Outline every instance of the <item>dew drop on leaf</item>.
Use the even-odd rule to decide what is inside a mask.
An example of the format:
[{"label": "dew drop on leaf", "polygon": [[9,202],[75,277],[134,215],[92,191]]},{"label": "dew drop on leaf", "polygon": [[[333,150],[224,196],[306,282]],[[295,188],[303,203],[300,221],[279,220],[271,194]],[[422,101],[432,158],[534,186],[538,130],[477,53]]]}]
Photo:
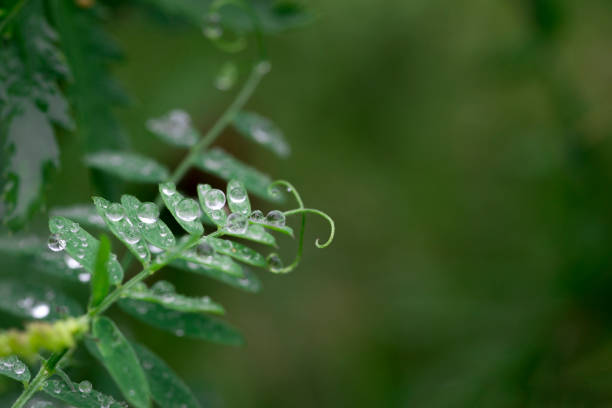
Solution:
[{"label": "dew drop on leaf", "polygon": [[200,215],[200,211],[199,206],[196,201],[190,198],[185,198],[179,202],[176,208],[176,215],[182,220],[188,222],[193,221]]},{"label": "dew drop on leaf", "polygon": [[280,257],[275,253],[271,253],[267,258],[268,265],[272,271],[277,270],[283,267],[283,263]]},{"label": "dew drop on leaf", "polygon": [[137,212],[138,219],[142,222],[146,224],[151,224],[155,223],[159,216],[159,209],[156,204],[149,202],[145,202],[147,203],[142,203],[138,209],[138,214]]},{"label": "dew drop on leaf", "polygon": [[248,225],[248,221],[246,217],[237,213],[233,213],[228,216],[226,226],[227,230],[232,233],[242,234],[242,233],[246,232]]},{"label": "dew drop on leaf", "polygon": [[71,269],[77,269],[81,267],[81,264],[76,260],[69,255],[65,255],[64,259],[67,266]]},{"label": "dew drop on leaf", "polygon": [[250,217],[250,220],[257,223],[260,223],[265,221],[265,218],[263,212],[259,210],[254,210],[256,211],[253,211]]},{"label": "dew drop on leaf", "polygon": [[285,215],[280,211],[276,210],[272,210],[266,215],[265,222],[271,225],[281,227],[285,225]]},{"label": "dew drop on leaf", "polygon": [[226,201],[225,195],[222,190],[216,189],[212,189],[207,191],[205,195],[205,202],[206,206],[212,210],[216,210],[220,209],[225,205]]},{"label": "dew drop on leaf", "polygon": [[66,241],[57,234],[51,234],[48,240],[48,246],[51,251],[58,252],[64,250],[66,247]]},{"label": "dew drop on leaf", "polygon": [[78,388],[81,393],[89,394],[92,390],[92,385],[90,381],[84,380],[79,383]]},{"label": "dew drop on leaf", "polygon": [[110,205],[106,211],[106,215],[108,219],[114,222],[117,222],[121,220],[124,216],[124,210],[122,206],[120,204],[116,203],[115,203],[110,204]]},{"label": "dew drop on leaf", "polygon": [[50,309],[49,305],[42,303],[35,306],[31,309],[31,314],[33,318],[38,319],[42,319],[48,316],[50,311]]}]

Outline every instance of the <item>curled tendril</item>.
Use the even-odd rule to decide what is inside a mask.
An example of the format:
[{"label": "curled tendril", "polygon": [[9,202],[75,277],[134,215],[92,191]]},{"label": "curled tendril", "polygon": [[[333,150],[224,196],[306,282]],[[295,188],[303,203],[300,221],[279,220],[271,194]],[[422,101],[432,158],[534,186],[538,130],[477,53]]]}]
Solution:
[{"label": "curled tendril", "polygon": [[300,209],[303,209],[304,207],[303,201],[296,188],[289,182],[285,180],[277,180],[270,183],[267,190],[270,195],[275,196],[277,192],[276,186],[281,185],[286,187],[288,192],[292,194],[295,198],[298,204]]},{"label": "curled tendril", "polygon": [[330,233],[329,237],[325,243],[321,244],[318,237],[316,240],[315,245],[319,248],[324,248],[330,245],[333,240],[335,233],[335,224],[332,218],[328,215],[320,210],[307,208],[298,208],[300,209],[291,210],[284,212],[285,216],[302,213],[303,214],[309,213],[316,214],[327,220],[330,225]]}]

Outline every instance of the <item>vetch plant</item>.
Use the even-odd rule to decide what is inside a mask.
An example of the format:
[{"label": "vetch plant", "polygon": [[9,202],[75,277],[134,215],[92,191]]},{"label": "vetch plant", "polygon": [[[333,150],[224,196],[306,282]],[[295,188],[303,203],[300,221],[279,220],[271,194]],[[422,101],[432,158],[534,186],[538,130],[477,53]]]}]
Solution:
[{"label": "vetch plant", "polygon": [[[244,340],[236,329],[216,316],[224,315],[224,307],[207,296],[191,297],[177,293],[171,282],[160,281],[148,286],[145,280],[167,266],[210,277],[246,291],[256,291],[261,287],[253,269],[257,268],[284,274],[298,267],[302,254],[307,213],[323,217],[331,227],[329,238],[322,244],[317,238],[316,247],[325,248],[334,238],[334,221],[322,211],[306,207],[295,186],[284,180],[272,181],[267,175],[247,165],[212,144],[230,124],[247,139],[285,158],[291,150],[278,126],[262,116],[243,109],[259,83],[270,70],[263,43],[264,28],[282,24],[263,11],[267,3],[236,0],[216,0],[204,12],[204,34],[224,50],[237,51],[246,45],[245,29],[227,33],[222,12],[226,6],[235,6],[249,15],[259,54],[237,96],[206,134],[200,135],[187,113],[178,109],[146,122],[147,129],[165,143],[188,150],[184,158],[172,172],[152,158],[108,146],[85,155],[84,163],[105,177],[158,185],[158,196],[149,202],[125,193],[116,203],[102,196],[93,196],[93,205],[82,204],[53,209],[48,223],[50,232],[46,245],[37,237],[0,237],[0,252],[23,257],[49,275],[90,285],[88,305],[82,305],[58,290],[5,278],[0,281],[0,309],[27,320],[24,328],[0,331],[0,374],[21,382],[24,390],[11,407],[23,408],[38,391],[78,408],[114,408],[128,405],[100,392],[88,381],[73,382],[66,372],[76,349],[83,346],[102,364],[131,407],[148,408],[154,402],[161,407],[190,408],[201,406],[187,386],[160,358],[144,346],[130,341],[104,312],[116,304],[128,314],[156,328],[181,336],[240,346]],[[73,122],[66,112],[66,103],[54,80],[68,78],[68,69],[61,71],[61,58],[45,81],[51,81],[40,101],[32,102],[28,99],[41,85],[22,78],[19,54],[12,43],[4,56],[15,62],[0,77],[5,85],[24,80],[18,99],[10,86],[0,112],[14,153],[25,147],[19,136],[35,137],[26,128],[35,119],[43,122],[47,141],[53,140],[52,123],[73,129]],[[33,194],[27,190],[26,175],[36,170],[20,167],[13,156],[8,167],[9,183],[4,182],[4,209],[8,226],[23,223],[36,207],[43,179],[37,176]],[[54,43],[59,39],[45,21],[43,1],[19,0],[0,23],[0,32],[12,26],[14,38],[30,38],[22,26],[37,27],[36,35],[44,33],[46,52],[59,55]],[[179,191],[176,186],[191,167],[227,180],[224,190],[202,183],[193,191]],[[277,252],[276,233],[298,238],[296,259],[285,266]],[[50,0],[57,21],[70,22],[76,6]],[[236,70],[225,64],[217,88],[230,89],[236,81]],[[276,205],[266,212],[252,207],[250,194]],[[128,250],[121,261],[111,250],[111,236]],[[280,209],[283,194],[297,203],[293,209]],[[297,233],[286,223],[293,215],[298,217]],[[174,220],[170,226],[159,217],[166,210]],[[38,166],[56,157],[44,157],[26,165]],[[248,245],[252,242],[271,249],[263,252]],[[80,114],[82,120],[93,113],[85,106]],[[29,368],[39,364],[38,372],[32,376]],[[37,55],[38,63],[52,63]],[[58,27],[59,31],[70,32],[71,27]],[[184,17],[194,18],[181,7]],[[137,271],[131,274],[133,264],[138,263]],[[97,237],[90,230],[103,230]],[[80,92],[77,77],[75,93]],[[29,138],[24,143],[37,143]],[[87,7],[88,2],[76,2]]]}]

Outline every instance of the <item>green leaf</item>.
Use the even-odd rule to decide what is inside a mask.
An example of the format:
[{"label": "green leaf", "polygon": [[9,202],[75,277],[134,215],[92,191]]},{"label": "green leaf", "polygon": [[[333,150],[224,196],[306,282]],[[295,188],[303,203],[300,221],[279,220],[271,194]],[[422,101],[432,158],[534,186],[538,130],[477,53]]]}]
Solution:
[{"label": "green leaf", "polygon": [[[65,251],[85,269],[91,274],[94,274],[95,264],[95,258],[98,251],[99,241],[84,230],[76,223],[64,217],[55,216],[50,219],[49,224],[50,231],[55,234],[59,240],[65,247]],[[123,279],[123,269],[117,260],[116,255],[111,254],[108,264],[108,268],[111,284],[116,285],[120,283]]]},{"label": "green leaf", "polygon": [[31,375],[29,369],[26,364],[13,355],[5,358],[0,358],[0,374],[18,381],[24,382],[26,383],[30,381]]},{"label": "green leaf", "polygon": [[77,204],[65,207],[55,207],[49,211],[51,215],[65,217],[75,221],[81,224],[101,228],[106,228],[106,224],[102,218],[97,212],[95,207],[91,204]]},{"label": "green leaf", "polygon": [[242,269],[240,265],[233,261],[230,257],[213,252],[208,252],[204,253],[200,252],[199,249],[186,251],[180,254],[179,258],[194,263],[198,264],[210,269],[214,269],[224,273],[238,277],[244,277]]},{"label": "green leaf", "polygon": [[159,219],[159,209],[155,203],[149,202],[141,203],[136,197],[129,195],[122,195],[121,202],[130,220],[140,231],[145,240],[158,248],[167,249],[174,247],[176,243],[173,233],[163,221]]},{"label": "green leaf", "polygon": [[270,211],[267,216],[264,217],[262,212],[260,210],[256,210],[251,213],[250,219],[250,223],[260,225],[265,228],[280,232],[293,237],[294,235],[293,229],[290,227],[285,225],[285,215],[281,211],[275,210]]},{"label": "green leaf", "polygon": [[199,155],[194,158],[194,165],[204,171],[215,175],[225,180],[237,179],[243,183],[249,192],[261,198],[271,201],[280,201],[281,197],[271,195],[268,191],[268,187],[271,182],[270,177],[243,163],[220,148],[215,147]]},{"label": "green leaf", "polygon": [[0,280],[0,309],[6,312],[26,319],[43,320],[56,320],[66,316],[80,316],[83,312],[82,307],[74,300],[68,297],[61,292],[56,290],[25,283],[7,280]]},{"label": "green leaf", "polygon": [[46,242],[42,242],[38,237],[0,237],[0,253],[12,256],[18,256],[23,263],[24,261],[28,268],[57,277],[83,283],[89,282],[91,277],[91,273],[83,269],[82,265],[69,255],[61,252],[53,252],[49,250]]},{"label": "green leaf", "polygon": [[106,223],[110,230],[136,257],[139,261],[145,264],[150,261],[151,255],[148,247],[145,243],[140,230],[129,221],[124,208],[120,203],[112,203],[100,197],[93,197],[94,204],[99,214]]},{"label": "green leaf", "polygon": [[152,398],[160,407],[167,408],[200,408],[201,406],[189,388],[167,364],[150,350],[139,344],[133,343],[133,347],[138,357],[143,368],[149,384]]},{"label": "green leaf", "polygon": [[109,292],[110,284],[110,280],[108,272],[108,261],[110,257],[111,249],[110,241],[106,235],[101,235],[99,248],[95,260],[95,265],[91,286],[91,297],[89,305],[90,308],[99,305]]},{"label": "green leaf", "polygon": [[149,119],[146,124],[147,129],[161,140],[169,144],[181,147],[191,147],[197,142],[200,137],[199,132],[193,127],[190,116],[184,111],[176,109],[171,111],[162,117]]},{"label": "green leaf", "polygon": [[[67,105],[58,87],[58,82],[68,78],[68,71],[56,46],[57,35],[44,19],[43,4],[39,1],[31,1],[25,5],[18,16],[13,42],[5,40],[0,48],[0,128],[0,221],[13,229],[21,227],[40,207],[43,202],[43,191],[51,169],[59,164],[59,152],[54,136],[52,124],[56,124],[70,130],[73,126],[67,112]],[[20,46],[16,44],[18,38]]]},{"label": "green leaf", "polygon": [[246,231],[243,233],[235,233],[225,230],[224,229],[224,234],[227,235],[245,239],[270,246],[277,246],[274,236],[265,231],[263,226],[255,224],[249,224]]},{"label": "green leaf", "polygon": [[234,118],[233,124],[237,131],[246,138],[259,144],[271,151],[282,158],[287,158],[290,154],[290,146],[286,141],[282,132],[273,122],[266,118],[255,113],[249,112],[239,112]]},{"label": "green leaf", "polygon": [[174,183],[168,182],[159,185],[159,189],[160,195],[165,205],[176,220],[190,235],[203,235],[204,229],[199,219],[200,215],[200,208],[197,202],[190,198],[186,198],[176,190]]},{"label": "green leaf", "polygon": [[[78,408],[125,408],[124,402],[117,401],[111,396],[104,394],[92,389],[87,392],[80,391],[80,384],[72,382],[70,387],[63,381],[55,379],[47,380],[43,385],[42,391],[54,398]],[[84,388],[86,391],[88,388]]]},{"label": "green leaf", "polygon": [[183,312],[198,313],[208,313],[223,314],[224,310],[222,306],[214,302],[207,296],[196,298],[189,297],[176,293],[174,286],[170,283],[166,281],[158,281],[150,288],[141,282],[125,292],[125,297],[138,300],[160,304],[166,308]]},{"label": "green leaf", "polygon": [[266,267],[267,265],[265,257],[261,254],[249,247],[233,241],[210,237],[203,237],[200,245],[205,243],[211,246],[214,251],[227,255],[233,258],[248,264],[259,267]]},{"label": "green leaf", "polygon": [[250,202],[247,191],[243,183],[238,180],[233,179],[228,182],[227,187],[227,197],[228,205],[231,211],[231,212],[240,214],[246,217],[249,217],[251,213],[251,207]]},{"label": "green leaf", "polygon": [[168,178],[169,174],[168,170],[163,166],[152,159],[137,154],[118,151],[104,151],[90,154],[85,157],[85,163],[90,167],[95,168],[113,175],[127,181],[147,183],[157,183],[163,181]]},{"label": "green leaf", "polygon": [[199,264],[198,264],[181,259],[176,259],[171,262],[171,265],[182,270],[204,275],[227,284],[233,287],[249,292],[258,292],[262,287],[261,283],[255,274],[248,269],[243,267],[242,270],[245,277],[237,277],[215,269],[211,269]]},{"label": "green leaf", "polygon": [[149,396],[150,393],[145,374],[134,351],[129,343],[113,322],[109,318],[101,317],[94,320],[93,325],[93,335],[96,339],[96,346],[103,363],[128,402],[138,408],[149,408],[151,404]]},{"label": "green leaf", "polygon": [[129,299],[123,299],[119,303],[123,310],[138,319],[150,325],[172,333],[179,337],[183,336],[202,339],[223,344],[235,345],[239,345],[243,344],[243,338],[233,327],[222,321],[205,315],[192,313],[185,313],[168,309],[158,304]]},{"label": "green leaf", "polygon": [[209,184],[199,184],[197,187],[197,191],[200,204],[206,216],[211,222],[220,227],[224,226],[227,220],[227,215],[223,207],[225,203],[225,198],[224,194],[221,190],[213,189]]}]

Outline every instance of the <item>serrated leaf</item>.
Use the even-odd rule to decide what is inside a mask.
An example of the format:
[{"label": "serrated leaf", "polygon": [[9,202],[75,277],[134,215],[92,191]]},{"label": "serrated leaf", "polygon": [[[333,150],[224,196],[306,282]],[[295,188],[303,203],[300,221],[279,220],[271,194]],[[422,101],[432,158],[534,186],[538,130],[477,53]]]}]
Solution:
[{"label": "serrated leaf", "polygon": [[229,256],[242,262],[259,267],[266,267],[267,265],[265,257],[261,254],[249,247],[233,241],[212,237],[203,237],[201,242],[209,244],[215,251]]},{"label": "serrated leaf", "polygon": [[112,203],[100,197],[93,197],[94,204],[99,214],[103,219],[111,231],[136,257],[139,261],[146,264],[150,261],[151,257],[150,251],[148,247],[145,243],[140,230],[130,221],[123,206],[117,203]]},{"label": "serrated leaf", "polygon": [[[227,215],[223,207],[219,208],[213,208],[207,204],[206,195],[209,191],[213,190],[211,186],[207,184],[199,184],[197,187],[197,191],[200,204],[208,220],[209,220],[215,225],[220,227],[224,226],[227,220]],[[220,197],[219,191],[215,191]]]},{"label": "serrated leaf", "polygon": [[262,286],[260,281],[253,272],[246,268],[242,267],[244,277],[236,277],[215,269],[211,269],[199,264],[180,259],[176,259],[171,262],[171,265],[182,270],[199,274],[206,276],[224,283],[236,288],[249,292],[258,292]]},{"label": "serrated leaf", "polygon": [[167,225],[159,218],[159,210],[156,204],[149,202],[142,203],[136,197],[129,195],[122,195],[121,202],[130,220],[140,231],[145,240],[158,248],[168,249],[176,245],[176,241],[174,235]]},{"label": "serrated leaf", "polygon": [[67,315],[72,316],[77,316],[83,313],[83,309],[78,303],[61,292],[54,289],[42,287],[31,284],[7,280],[0,280],[0,309],[11,314],[28,319],[41,320],[57,320]]},{"label": "serrated leaf", "polygon": [[91,281],[91,291],[90,308],[99,305],[109,292],[110,284],[110,280],[108,272],[108,261],[110,257],[111,249],[110,242],[105,234],[100,237],[100,242],[97,254],[95,260],[95,266],[93,275]]},{"label": "serrated leaf", "polygon": [[190,198],[187,198],[177,191],[174,183],[164,183],[159,185],[159,189],[160,195],[165,205],[176,220],[190,235],[203,235],[204,229],[199,219],[200,215],[200,208],[196,201]]},{"label": "serrated leaf", "polygon": [[239,345],[243,344],[243,339],[238,331],[223,321],[202,314],[186,313],[168,309],[158,304],[129,299],[123,299],[119,303],[123,310],[138,319],[152,326],[172,333],[179,337],[183,336],[202,339],[224,344],[235,345]]},{"label": "serrated leaf", "polygon": [[268,187],[272,180],[268,175],[264,174],[252,167],[245,164],[229,154],[219,147],[215,147],[195,157],[194,161],[194,165],[204,171],[215,175],[225,180],[237,179],[243,183],[249,192],[261,198],[271,201],[278,201],[282,198],[271,195],[268,191]]},{"label": "serrated leaf", "polygon": [[243,277],[244,275],[241,266],[232,260],[230,257],[216,253],[203,255],[198,253],[197,250],[188,250],[181,254],[178,258],[194,263],[199,264],[210,269],[214,269],[227,274],[238,277]]},{"label": "serrated leaf", "polygon": [[174,287],[169,282],[163,281],[159,281],[150,288],[147,288],[144,282],[129,289],[125,292],[125,297],[138,300],[160,304],[166,308],[183,312],[194,313],[208,313],[223,314],[224,310],[222,306],[214,302],[207,296],[197,298],[189,297],[176,293]]},{"label": "serrated leaf", "polygon": [[149,408],[151,404],[149,396],[150,393],[145,374],[134,351],[129,343],[113,322],[109,318],[101,317],[94,320],[92,327],[93,335],[96,339],[96,346],[103,363],[128,402],[138,408]]},{"label": "serrated leaf", "polygon": [[106,224],[102,218],[98,213],[94,205],[90,204],[77,204],[65,207],[55,207],[49,211],[52,216],[60,216],[68,218],[84,225],[94,226],[100,228],[106,228]]},{"label": "serrated leaf", "polygon": [[138,357],[143,368],[149,384],[152,398],[160,407],[167,408],[200,408],[201,406],[189,388],[165,362],[151,351],[145,347],[139,344],[133,343],[133,347]]},{"label": "serrated leaf", "polygon": [[189,147],[194,145],[200,137],[199,132],[193,127],[190,116],[184,111],[176,109],[169,112],[162,117],[149,119],[146,124],[147,129],[161,140],[169,144],[181,147]]},{"label": "serrated leaf", "polygon": [[54,398],[78,408],[125,408],[124,403],[117,401],[111,396],[99,392],[93,389],[88,392],[83,392],[79,391],[79,384],[74,382],[69,386],[63,381],[52,379],[47,381],[43,384],[42,391]]},{"label": "serrated leaf", "polygon": [[243,233],[234,233],[224,229],[224,235],[227,235],[235,237],[241,238],[263,244],[276,247],[277,245],[274,236],[265,231],[263,226],[256,224],[249,224],[246,231]]},{"label": "serrated leaf", "polygon": [[241,111],[234,117],[233,124],[237,131],[246,138],[259,144],[282,158],[287,158],[290,154],[291,150],[289,145],[286,141],[282,131],[270,120],[256,113]]},{"label": "serrated leaf", "polygon": [[31,375],[29,369],[26,364],[13,355],[4,358],[0,358],[0,375],[8,377],[18,381],[24,382],[26,383],[30,381]]},{"label": "serrated leaf", "polygon": [[167,179],[169,175],[167,168],[150,158],[136,154],[118,151],[102,151],[85,156],[85,163],[90,167],[95,168],[116,176],[127,181],[149,183],[158,183]]},{"label": "serrated leaf", "polygon": [[231,212],[240,214],[248,218],[251,212],[251,207],[250,202],[247,191],[243,183],[238,180],[233,179],[228,182],[227,187],[227,201]]},{"label": "serrated leaf", "polygon": [[[65,244],[65,251],[85,269],[92,275],[95,267],[95,257],[98,251],[99,241],[82,228],[76,223],[64,217],[54,216],[49,220],[49,227],[51,232],[58,235]],[[108,263],[108,268],[111,284],[115,285],[120,283],[123,279],[123,270],[115,255],[112,253]]]},{"label": "serrated leaf", "polygon": [[90,281],[91,274],[82,267],[82,265],[69,255],[61,252],[54,252],[50,251],[46,243],[36,237],[0,237],[0,253],[12,256],[18,256],[30,268],[43,273],[77,282],[85,283]]}]

